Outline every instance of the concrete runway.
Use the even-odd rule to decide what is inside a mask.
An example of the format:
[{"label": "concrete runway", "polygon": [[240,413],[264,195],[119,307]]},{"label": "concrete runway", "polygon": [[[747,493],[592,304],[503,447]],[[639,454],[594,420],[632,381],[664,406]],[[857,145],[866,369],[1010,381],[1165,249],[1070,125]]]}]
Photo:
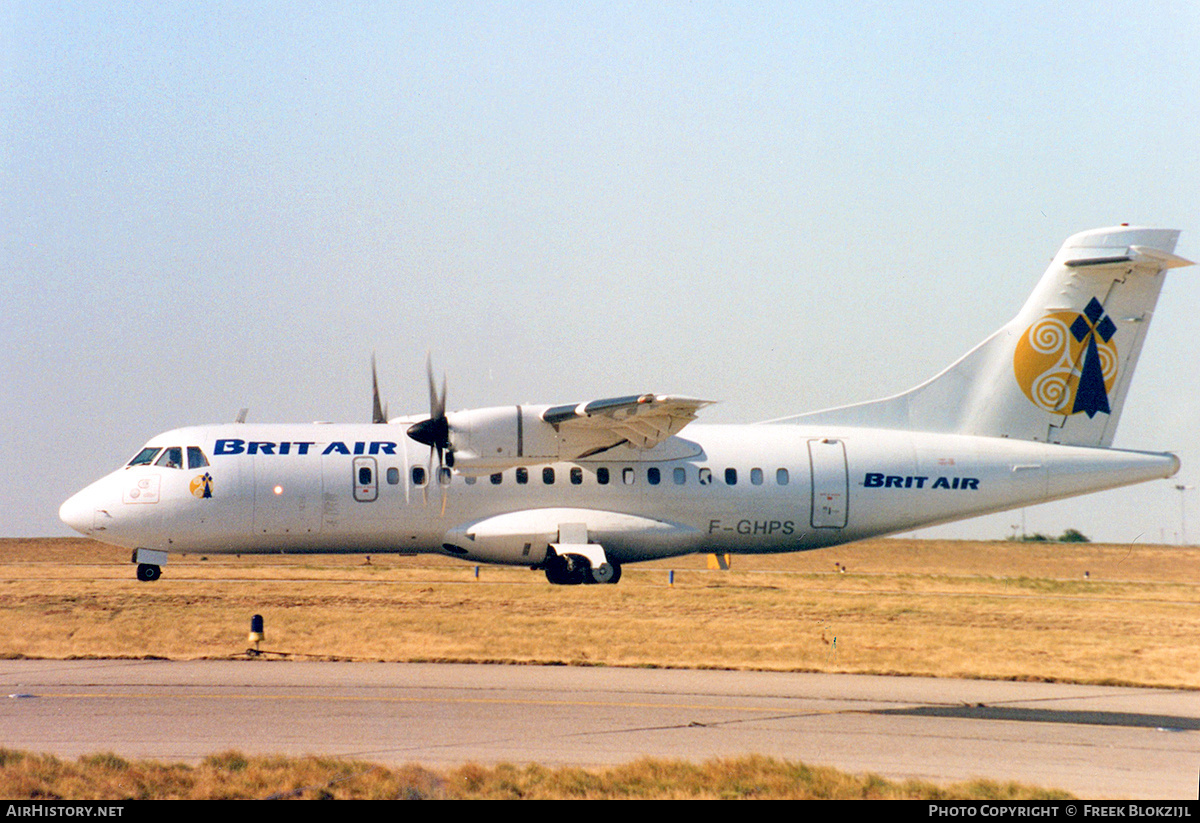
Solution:
[{"label": "concrete runway", "polygon": [[756,753],[897,779],[918,778],[944,783],[977,776],[1063,788],[1086,798],[1196,799],[1200,782],[1200,694],[1195,692],[1048,684],[815,674],[517,666],[252,661],[0,661],[0,691],[4,696],[0,745],[68,757],[103,751],[168,761],[192,761],[232,747],[248,753],[335,754],[391,764],[453,765],[467,761],[589,765],[617,764],[645,756],[692,760]]}]

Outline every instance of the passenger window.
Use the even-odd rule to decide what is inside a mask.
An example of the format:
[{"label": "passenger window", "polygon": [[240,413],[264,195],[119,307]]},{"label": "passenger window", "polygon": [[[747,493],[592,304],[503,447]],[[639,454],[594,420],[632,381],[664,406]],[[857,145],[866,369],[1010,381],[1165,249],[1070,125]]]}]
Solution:
[{"label": "passenger window", "polygon": [[701,486],[712,484],[712,474],[711,469],[704,467],[699,469],[698,476],[698,481]]},{"label": "passenger window", "polygon": [[761,468],[752,468],[751,471],[750,478],[752,485],[761,486],[764,480],[763,471]]},{"label": "passenger window", "polygon": [[552,485],[555,481],[555,470],[551,467],[547,467],[543,469],[542,474],[543,483],[547,485]]},{"label": "passenger window", "polygon": [[596,477],[598,485],[607,485],[610,479],[609,470],[607,467],[599,467],[596,472]]},{"label": "passenger window", "polygon": [[182,467],[182,447],[168,447],[163,453],[156,462],[155,465],[163,467],[177,469]]},{"label": "passenger window", "polygon": [[160,451],[160,447],[145,447],[126,465],[129,467],[140,465],[149,465]]},{"label": "passenger window", "polygon": [[190,469],[205,467],[209,466],[209,462],[203,452],[199,447],[192,446],[187,447],[188,467]]},{"label": "passenger window", "polygon": [[570,471],[570,482],[574,485],[580,485],[583,481],[583,476],[582,469],[578,467],[573,467]]},{"label": "passenger window", "polygon": [[502,482],[502,473],[495,473],[490,476],[490,481],[492,485],[500,485]]},{"label": "passenger window", "polygon": [[684,485],[686,482],[686,469],[682,467],[676,467],[673,471],[673,477],[675,485]]},{"label": "passenger window", "polygon": [[373,474],[371,468],[367,466],[363,466],[358,469],[358,484],[364,486],[372,485],[372,476]]},{"label": "passenger window", "polygon": [[776,472],[776,483],[781,486],[785,486],[789,484],[789,474],[787,468],[779,468]]},{"label": "passenger window", "polygon": [[633,485],[635,481],[635,474],[634,469],[630,467],[627,467],[622,470],[622,477],[624,485]]},{"label": "passenger window", "polygon": [[388,485],[397,485],[400,481],[400,473],[397,467],[389,467],[386,473],[386,477]]},{"label": "passenger window", "polygon": [[521,467],[516,469],[515,473],[516,481],[519,484],[523,485],[528,483],[529,476],[527,468]]},{"label": "passenger window", "polygon": [[438,469],[438,481],[441,486],[449,486],[452,478],[452,470],[448,467],[443,466]]},{"label": "passenger window", "polygon": [[426,471],[424,467],[414,466],[411,470],[411,476],[413,485],[418,486],[424,486],[426,482]]},{"label": "passenger window", "polygon": [[737,484],[737,470],[734,468],[726,468],[724,472],[724,477],[726,484],[732,486]]},{"label": "passenger window", "polygon": [[660,470],[656,467],[652,467],[647,470],[647,480],[650,485],[658,485],[661,480],[661,475]]},{"label": "passenger window", "polygon": [[463,478],[467,486],[475,485],[477,478],[471,475],[468,475]]}]

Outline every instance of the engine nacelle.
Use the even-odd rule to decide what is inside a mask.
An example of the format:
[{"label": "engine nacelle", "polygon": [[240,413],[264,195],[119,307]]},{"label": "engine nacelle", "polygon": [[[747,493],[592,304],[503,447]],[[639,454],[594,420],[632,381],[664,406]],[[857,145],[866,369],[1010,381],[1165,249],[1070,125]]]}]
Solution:
[{"label": "engine nacelle", "polygon": [[541,416],[548,405],[495,407],[449,412],[447,416],[454,469],[462,473],[480,475],[513,467],[574,459],[590,449],[611,444],[612,435],[604,431],[564,437],[555,426],[542,420]]}]

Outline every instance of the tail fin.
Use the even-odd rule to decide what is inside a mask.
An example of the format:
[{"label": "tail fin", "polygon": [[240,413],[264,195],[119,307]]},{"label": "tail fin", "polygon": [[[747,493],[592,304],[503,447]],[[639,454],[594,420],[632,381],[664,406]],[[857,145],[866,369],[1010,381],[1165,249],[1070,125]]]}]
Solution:
[{"label": "tail fin", "polygon": [[1192,264],[1173,254],[1179,231],[1121,226],[1084,232],[1068,237],[1018,316],[930,381],[894,397],[788,418],[797,422],[904,429],[1001,437],[1088,446],[1110,446],[1167,269]]}]

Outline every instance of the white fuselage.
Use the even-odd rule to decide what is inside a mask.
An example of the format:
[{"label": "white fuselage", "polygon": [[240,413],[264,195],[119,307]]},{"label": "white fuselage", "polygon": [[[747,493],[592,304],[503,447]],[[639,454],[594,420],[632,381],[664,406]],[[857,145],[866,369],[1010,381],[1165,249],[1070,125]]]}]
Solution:
[{"label": "white fuselage", "polygon": [[553,406],[500,406],[449,412],[428,364],[429,416],[387,421],[373,372],[372,425],[215,425],[174,430],[156,437],[127,465],[67,500],[59,514],[73,529],[134,550],[140,580],[156,580],[169,552],[440,552],[472,561],[541,567],[552,584],[616,583],[623,563],[696,552],[759,553],[803,551],[1170,476],[1180,468],[1175,455],[1114,450],[1110,446],[1167,270],[1191,264],[1173,253],[1179,231],[1122,225],[1077,233],[1066,240],[1017,316],[930,380],[897,395],[797,416],[787,425],[691,426],[709,400],[649,392]]},{"label": "white fuselage", "polygon": [[1174,455],[1055,445],[999,438],[859,428],[782,425],[696,425],[645,453],[624,446],[587,459],[517,468],[475,477],[431,469],[429,449],[404,436],[409,419],[370,425],[211,425],[174,430],[153,438],[147,446],[200,447],[209,465],[192,469],[147,465],[118,469],[65,502],[61,517],[76,529],[101,541],[132,548],[185,553],[443,553],[473,561],[537,566],[565,530],[584,528],[585,541],[601,545],[612,563],[624,563],[696,552],[761,553],[802,551],[1173,475],[1179,464]]}]

